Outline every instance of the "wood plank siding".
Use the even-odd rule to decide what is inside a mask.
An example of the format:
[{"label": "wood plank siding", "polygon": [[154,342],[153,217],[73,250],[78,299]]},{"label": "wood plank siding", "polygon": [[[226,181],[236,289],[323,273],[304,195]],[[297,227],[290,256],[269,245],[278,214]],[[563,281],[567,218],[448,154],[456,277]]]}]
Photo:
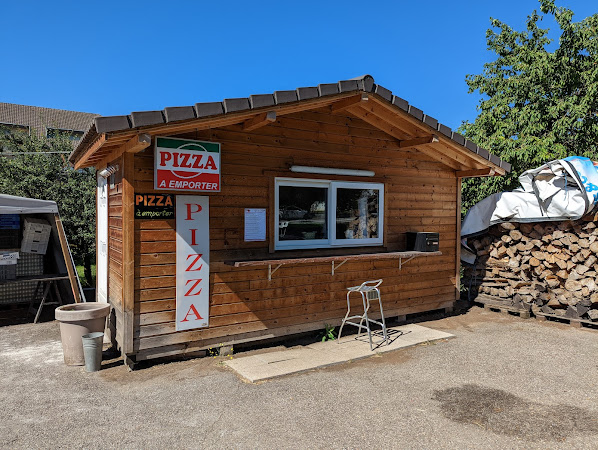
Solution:
[{"label": "wood plank siding", "polygon": [[[116,337],[117,343],[121,346],[123,341],[122,337],[123,327],[122,316],[123,308],[123,257],[122,252],[123,232],[122,209],[122,170],[120,169],[108,179],[108,299],[113,308],[116,321]],[[120,159],[111,163],[112,165],[121,167]]]},{"label": "wood plank siding", "polygon": [[[457,294],[457,231],[459,220],[459,182],[453,169],[414,148],[401,149],[398,140],[348,113],[331,114],[329,108],[283,115],[273,123],[247,133],[240,124],[176,135],[181,138],[221,142],[222,188],[220,193],[206,193],[210,200],[210,327],[175,333],[175,220],[134,220],[134,300],[133,353],[140,359],[195,350],[223,343],[233,343],[323,328],[325,322],[337,326],[346,311],[345,288],[369,279],[384,279],[381,289],[386,316],[400,315],[452,306]],[[348,261],[332,277],[330,264],[283,265],[268,282],[268,267],[232,267],[224,263],[233,259],[278,258],[286,254],[332,254],[332,250],[310,250],[271,253],[269,242],[243,242],[244,208],[266,208],[268,224],[273,223],[273,179],[277,176],[318,179],[309,174],[292,174],[288,169],[292,164],[299,165],[373,170],[375,178],[327,176],[321,178],[336,180],[379,182],[385,185],[385,246],[357,249],[358,253],[404,250],[406,231],[439,232],[441,255],[414,259],[399,269],[397,260],[370,260]],[[122,324],[123,298],[123,260],[122,181],[109,186],[109,298]],[[154,172],[153,146],[134,155],[134,193],[152,193]],[[273,232],[268,226],[268,240]]]}]

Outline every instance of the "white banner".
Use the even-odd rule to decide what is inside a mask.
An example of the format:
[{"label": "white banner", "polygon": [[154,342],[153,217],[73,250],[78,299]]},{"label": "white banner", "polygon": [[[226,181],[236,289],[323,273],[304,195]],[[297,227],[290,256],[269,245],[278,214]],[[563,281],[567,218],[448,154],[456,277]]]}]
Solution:
[{"label": "white banner", "polygon": [[210,240],[209,229],[209,198],[205,196],[197,196],[177,195],[176,200],[176,326],[176,331],[208,327],[209,321],[209,258]]}]

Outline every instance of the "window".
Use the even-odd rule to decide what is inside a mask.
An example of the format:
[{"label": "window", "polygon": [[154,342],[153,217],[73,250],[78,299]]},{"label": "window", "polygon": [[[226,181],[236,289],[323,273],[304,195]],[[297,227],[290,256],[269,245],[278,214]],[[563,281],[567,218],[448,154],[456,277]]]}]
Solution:
[{"label": "window", "polygon": [[46,136],[49,138],[54,138],[60,135],[66,136],[69,140],[74,141],[78,141],[84,136],[84,131],[71,130],[65,129],[51,128],[47,128]]},{"label": "window", "polygon": [[[30,134],[29,126],[5,123],[0,122],[0,135],[7,136],[18,137],[22,137]],[[9,152],[13,149],[11,144],[7,141],[6,145],[0,145],[0,152]]]},{"label": "window", "polygon": [[381,245],[383,241],[383,207],[384,185],[377,183],[344,182],[317,180],[278,178],[275,183],[275,200],[276,210],[275,215],[278,219],[275,241],[275,249],[321,248],[347,246]]},{"label": "window", "polygon": [[29,134],[30,131],[29,126],[4,123],[0,123],[0,132],[4,133],[5,134],[13,134],[18,133]]}]

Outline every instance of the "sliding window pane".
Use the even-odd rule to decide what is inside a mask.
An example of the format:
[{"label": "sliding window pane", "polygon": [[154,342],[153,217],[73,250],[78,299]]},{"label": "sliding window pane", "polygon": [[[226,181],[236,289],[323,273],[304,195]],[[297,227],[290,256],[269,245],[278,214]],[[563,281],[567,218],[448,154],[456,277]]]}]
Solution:
[{"label": "sliding window pane", "polygon": [[337,188],[336,193],[336,239],[377,239],[379,236],[379,216],[380,214],[379,189],[355,189]]},{"label": "sliding window pane", "polygon": [[327,204],[328,189],[319,187],[287,186],[279,186],[279,218],[278,229],[279,241],[294,241],[317,240],[324,240],[328,239],[327,209]]}]

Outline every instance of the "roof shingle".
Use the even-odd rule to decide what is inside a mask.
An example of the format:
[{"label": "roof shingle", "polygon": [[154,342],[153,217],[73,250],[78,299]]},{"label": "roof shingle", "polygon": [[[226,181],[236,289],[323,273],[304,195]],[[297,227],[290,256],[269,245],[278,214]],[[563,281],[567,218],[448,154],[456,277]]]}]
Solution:
[{"label": "roof shingle", "polygon": [[426,114],[420,109],[410,104],[405,100],[395,95],[388,89],[375,83],[373,78],[368,74],[348,80],[342,80],[337,83],[330,83],[320,84],[316,87],[300,87],[295,90],[288,90],[276,91],[272,94],[265,94],[253,95],[247,98],[235,98],[225,99],[221,102],[196,103],[194,107],[185,106],[164,108],[164,111],[149,111],[135,112],[128,116],[97,117],[92,125],[88,130],[77,148],[70,156],[70,160],[74,161],[81,150],[94,141],[97,134],[126,130],[130,128],[149,126],[161,123],[197,119],[236,112],[267,107],[349,92],[358,91],[371,92],[452,140],[457,144],[464,147],[494,164],[509,171],[510,165],[462,136],[434,118]]}]

